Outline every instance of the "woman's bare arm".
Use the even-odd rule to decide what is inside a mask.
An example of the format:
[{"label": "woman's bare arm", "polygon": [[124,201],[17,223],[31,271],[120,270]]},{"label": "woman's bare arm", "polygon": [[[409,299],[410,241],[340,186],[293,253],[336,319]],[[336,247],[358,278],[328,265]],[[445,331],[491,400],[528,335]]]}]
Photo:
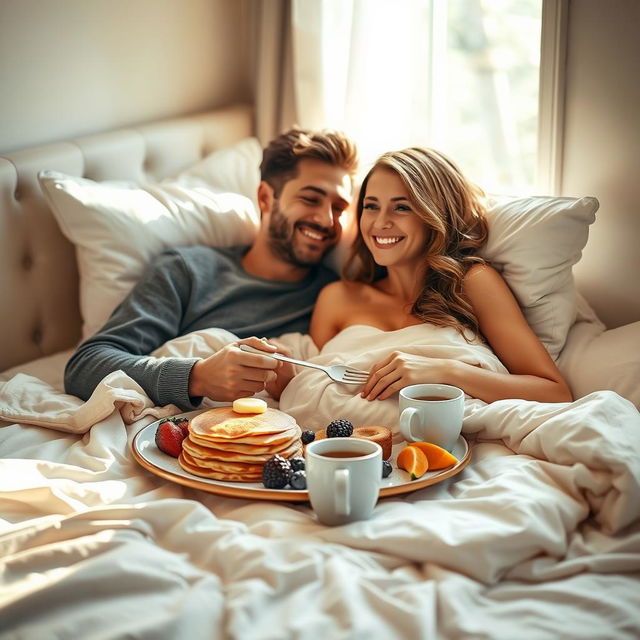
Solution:
[{"label": "woman's bare arm", "polygon": [[332,338],[341,330],[341,310],[343,309],[344,297],[344,284],[340,281],[336,281],[324,287],[321,291],[317,299],[312,316],[310,326],[310,335],[319,350]]},{"label": "woman's bare arm", "polygon": [[385,399],[406,385],[424,382],[438,382],[458,386],[471,396],[489,402],[510,398],[515,398],[547,402],[568,402],[572,400],[571,392],[552,359],[526,321],[514,296],[498,272],[488,266],[478,266],[471,269],[464,282],[463,287],[477,317],[480,330],[495,353],[508,370],[508,374],[494,372],[454,360],[429,358],[396,352],[373,367],[373,372],[362,391],[363,397],[370,399]]}]

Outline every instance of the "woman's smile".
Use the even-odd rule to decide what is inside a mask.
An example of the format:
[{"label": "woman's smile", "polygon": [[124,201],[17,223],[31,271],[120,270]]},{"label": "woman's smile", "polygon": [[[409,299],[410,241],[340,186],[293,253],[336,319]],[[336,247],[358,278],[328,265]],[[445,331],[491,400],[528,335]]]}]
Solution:
[{"label": "woman's smile", "polygon": [[376,247],[383,249],[388,249],[397,246],[403,239],[404,241],[404,236],[395,235],[393,236],[381,236],[372,234],[372,238]]}]

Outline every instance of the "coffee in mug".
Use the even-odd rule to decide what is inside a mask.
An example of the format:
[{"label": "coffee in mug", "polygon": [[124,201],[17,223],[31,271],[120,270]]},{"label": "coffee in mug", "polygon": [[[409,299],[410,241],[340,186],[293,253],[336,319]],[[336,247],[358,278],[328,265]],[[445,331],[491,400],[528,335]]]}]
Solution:
[{"label": "coffee in mug", "polygon": [[336,437],[317,440],[307,445],[305,454],[307,489],[312,507],[316,513],[319,521],[327,525],[338,525],[369,518],[378,499],[381,482],[382,448],[376,442],[355,438]]},{"label": "coffee in mug", "polygon": [[463,390],[450,385],[440,384],[418,384],[405,387],[401,390],[399,396],[400,430],[405,439],[410,442],[422,441],[434,443],[451,452],[461,433],[464,414],[464,394]]}]

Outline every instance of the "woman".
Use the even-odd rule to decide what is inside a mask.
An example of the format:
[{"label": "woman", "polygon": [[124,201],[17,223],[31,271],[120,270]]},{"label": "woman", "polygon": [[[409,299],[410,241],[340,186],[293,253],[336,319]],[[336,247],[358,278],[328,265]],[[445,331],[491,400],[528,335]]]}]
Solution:
[{"label": "woman", "polygon": [[360,395],[369,400],[384,400],[410,384],[432,382],[450,384],[461,388],[470,396],[489,402],[509,398],[516,398],[546,402],[568,402],[572,400],[568,387],[547,351],[528,325],[513,295],[499,274],[476,254],[487,238],[487,226],[478,188],[470,184],[455,165],[441,153],[430,149],[411,148],[382,155],[366,176],[361,188],[357,209],[359,232],[344,270],[343,279],[324,288],[319,296],[311,322],[310,334],[319,349],[348,327],[364,325],[391,332],[422,323],[454,329],[469,344],[484,339],[507,370],[494,370],[449,357],[431,357],[396,349],[371,366],[369,377]]}]

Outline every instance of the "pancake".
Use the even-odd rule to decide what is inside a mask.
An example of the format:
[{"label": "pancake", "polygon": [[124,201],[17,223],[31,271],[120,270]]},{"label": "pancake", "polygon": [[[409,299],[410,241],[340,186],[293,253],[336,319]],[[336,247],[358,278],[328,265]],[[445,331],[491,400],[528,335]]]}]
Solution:
[{"label": "pancake", "polygon": [[183,450],[182,454],[186,462],[191,465],[203,469],[227,473],[250,474],[262,473],[262,464],[246,462],[232,462],[218,461],[211,459],[206,459],[196,458],[190,455],[187,451]]},{"label": "pancake", "polygon": [[[283,447],[264,452],[259,450],[254,453],[250,451],[244,452],[238,452],[230,450],[206,447],[192,441],[190,435],[182,441],[183,450],[187,452],[191,457],[205,459],[213,459],[224,462],[248,462],[255,461],[264,462],[274,455],[277,454],[287,458],[297,456],[301,451],[301,446],[299,438],[290,443],[286,443]],[[256,449],[264,449],[264,447],[256,447]]]},{"label": "pancake", "polygon": [[232,450],[237,450],[239,446],[241,452],[243,447],[248,447],[248,450],[255,446],[261,446],[270,448],[284,445],[284,444],[300,437],[302,430],[296,425],[290,429],[279,433],[266,433],[262,435],[253,435],[241,436],[231,439],[204,436],[190,431],[190,436],[193,442],[206,446],[210,446]]},{"label": "pancake", "polygon": [[194,444],[216,450],[223,450],[227,452],[250,455],[255,454],[275,454],[289,447],[291,442],[299,440],[301,433],[296,430],[291,432],[291,437],[281,442],[277,442],[265,443],[261,442],[255,443],[248,443],[233,441],[208,441],[190,434],[189,437],[190,442]]},{"label": "pancake", "polygon": [[178,459],[180,466],[186,471],[192,474],[216,480],[239,482],[258,482],[262,480],[262,470],[265,462],[276,453],[288,458],[300,455],[302,451],[301,430],[294,418],[283,412],[270,408],[262,413],[238,413],[233,411],[232,407],[226,406],[206,411],[192,418],[189,423],[189,435],[182,441],[182,452]]},{"label": "pancake", "polygon": [[196,416],[190,421],[189,431],[197,436],[208,439],[223,440],[232,440],[254,436],[262,436],[270,434],[278,434],[297,427],[294,418],[285,413],[275,409],[269,408],[264,412],[260,414],[249,413],[241,414],[234,412],[232,408],[224,406],[212,409]]},{"label": "pancake", "polygon": [[186,471],[191,474],[216,480],[231,482],[260,482],[262,478],[262,473],[245,473],[223,472],[215,471],[192,465],[185,460],[184,452],[179,455],[178,461],[181,467]]}]

